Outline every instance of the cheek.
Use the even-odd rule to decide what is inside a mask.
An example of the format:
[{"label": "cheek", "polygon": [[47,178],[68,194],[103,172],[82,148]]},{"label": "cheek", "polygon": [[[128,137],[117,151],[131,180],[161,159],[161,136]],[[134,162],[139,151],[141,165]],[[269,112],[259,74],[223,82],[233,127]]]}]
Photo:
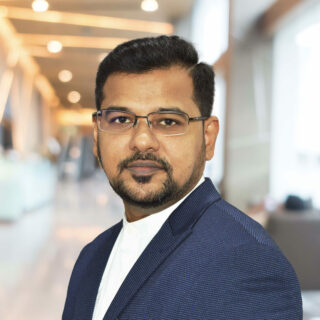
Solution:
[{"label": "cheek", "polygon": [[101,155],[104,168],[107,172],[112,172],[113,174],[116,169],[117,171],[117,167],[120,161],[124,159],[125,155],[123,155],[123,150],[125,145],[126,145],[124,141],[118,137],[116,138],[118,139],[112,139],[112,137],[106,137],[102,135],[101,135],[99,140],[100,150]]},{"label": "cheek", "polygon": [[170,141],[170,145],[168,142],[166,148],[166,153],[169,162],[173,168],[173,176],[178,177],[186,177],[193,169],[195,164],[199,158],[201,150],[201,143],[197,140],[191,138],[189,139],[178,139]]}]

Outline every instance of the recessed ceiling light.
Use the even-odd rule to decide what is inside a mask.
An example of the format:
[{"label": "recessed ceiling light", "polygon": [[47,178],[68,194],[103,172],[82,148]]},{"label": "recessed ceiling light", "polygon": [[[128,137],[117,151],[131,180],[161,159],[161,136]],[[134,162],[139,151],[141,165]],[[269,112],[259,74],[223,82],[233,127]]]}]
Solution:
[{"label": "recessed ceiling light", "polygon": [[81,153],[81,151],[79,147],[75,146],[71,148],[69,154],[72,157],[70,158],[76,159],[80,157]]},{"label": "recessed ceiling light", "polygon": [[71,81],[71,80],[73,76],[71,71],[67,70],[61,70],[58,75],[59,80],[62,82],[67,82]]},{"label": "recessed ceiling light", "polygon": [[48,42],[47,47],[48,51],[52,53],[57,53],[61,51],[62,50],[62,46],[61,42],[54,40]]},{"label": "recessed ceiling light", "polygon": [[159,7],[158,2],[155,0],[142,0],[141,5],[141,9],[145,11],[150,12],[156,11]]},{"label": "recessed ceiling light", "polygon": [[34,0],[32,3],[32,9],[36,12],[43,12],[48,10],[49,5],[47,1],[45,0]]},{"label": "recessed ceiling light", "polygon": [[5,6],[0,6],[0,17],[4,17],[5,18],[8,14],[8,8],[4,7]]},{"label": "recessed ceiling light", "polygon": [[81,98],[81,94],[77,91],[71,91],[70,93],[69,91],[68,97],[67,97],[69,101],[69,102],[74,103],[75,103],[79,102]]}]

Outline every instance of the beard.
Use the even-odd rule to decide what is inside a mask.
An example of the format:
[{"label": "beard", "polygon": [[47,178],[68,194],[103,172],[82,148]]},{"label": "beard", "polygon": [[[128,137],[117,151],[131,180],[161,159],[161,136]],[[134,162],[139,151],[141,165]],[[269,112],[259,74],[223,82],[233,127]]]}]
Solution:
[{"label": "beard", "polygon": [[[113,179],[109,179],[109,183],[113,189],[123,200],[129,204],[146,209],[159,207],[171,202],[175,202],[181,199],[198,181],[203,171],[205,159],[205,149],[204,138],[203,140],[201,151],[198,160],[194,165],[191,173],[186,182],[181,186],[173,179],[173,168],[166,160],[159,157],[152,153],[145,153],[137,152],[131,156],[122,161],[118,165],[119,175]],[[159,190],[155,191],[151,191],[142,197],[137,190],[128,187],[124,179],[121,178],[122,171],[132,162],[138,160],[149,160],[157,162],[163,169],[165,171],[167,176]],[[152,178],[152,175],[146,176],[137,176],[132,173],[132,177],[138,184],[146,184],[150,182]],[[99,162],[105,173],[107,173],[103,166],[103,162],[101,156],[99,141],[97,150]]]}]

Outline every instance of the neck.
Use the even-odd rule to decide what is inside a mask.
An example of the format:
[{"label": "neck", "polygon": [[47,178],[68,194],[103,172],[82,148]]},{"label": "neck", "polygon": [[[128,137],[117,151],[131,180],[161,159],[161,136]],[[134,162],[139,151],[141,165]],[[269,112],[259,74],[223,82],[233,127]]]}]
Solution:
[{"label": "neck", "polygon": [[148,216],[159,212],[169,207],[181,199],[175,199],[163,205],[155,207],[147,208],[133,205],[128,203],[129,202],[124,201],[125,212],[127,219],[129,222],[133,222],[144,218]]}]

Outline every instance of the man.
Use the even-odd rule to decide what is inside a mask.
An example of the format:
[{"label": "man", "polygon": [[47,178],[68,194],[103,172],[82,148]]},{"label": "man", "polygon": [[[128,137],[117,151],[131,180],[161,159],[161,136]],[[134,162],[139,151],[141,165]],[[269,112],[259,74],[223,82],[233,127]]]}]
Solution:
[{"label": "man", "polygon": [[123,200],[125,210],[123,220],[100,235],[82,250],[72,273],[62,320],[103,320],[123,319],[148,320],[157,319],[186,320],[221,319],[289,320],[302,319],[301,298],[299,284],[291,266],[261,226],[222,199],[210,180],[202,177],[206,160],[210,160],[213,156],[219,126],[218,119],[211,115],[214,89],[214,74],[211,67],[198,61],[197,53],[191,44],[175,36],[162,37],[132,40],[117,47],[100,63],[96,83],[96,100],[97,112],[93,115],[95,144],[94,151],[113,189]]}]

